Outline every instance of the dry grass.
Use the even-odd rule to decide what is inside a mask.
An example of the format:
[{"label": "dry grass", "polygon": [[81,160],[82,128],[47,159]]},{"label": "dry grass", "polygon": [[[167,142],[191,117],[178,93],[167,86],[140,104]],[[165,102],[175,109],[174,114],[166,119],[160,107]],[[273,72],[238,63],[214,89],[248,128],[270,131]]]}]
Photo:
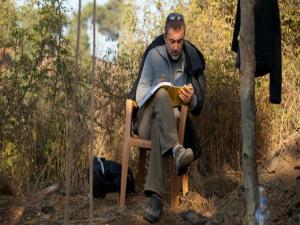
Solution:
[{"label": "dry grass", "polygon": [[[236,1],[193,1],[188,6],[183,4],[177,7],[178,11],[184,13],[187,25],[187,38],[195,44],[203,53],[206,59],[207,94],[204,107],[200,117],[192,118],[197,130],[202,149],[202,155],[190,170],[192,187],[196,190],[205,190],[200,181],[202,176],[207,176],[213,172],[223,173],[226,179],[235,186],[238,182],[228,178],[226,174],[229,170],[239,171],[241,162],[240,104],[239,97],[239,74],[235,67],[235,54],[230,50]],[[168,12],[168,2],[161,0],[161,8],[155,15],[149,11],[145,11],[145,24],[140,28],[135,27],[131,20],[126,21],[124,25],[130,30],[120,40],[120,50],[117,61],[113,63],[98,62],[98,66],[96,90],[97,105],[96,118],[96,133],[94,154],[121,162],[123,138],[125,98],[137,73],[141,56],[151,37],[158,35],[162,29],[163,18]],[[38,120],[31,119],[38,124],[31,124],[16,131],[15,139],[13,144],[5,144],[5,151],[0,145],[1,162],[9,174],[13,174],[16,186],[29,191],[32,186],[31,182],[44,186],[57,181],[64,181],[65,153],[68,148],[66,128],[65,119],[67,112],[42,102],[41,106],[42,110],[36,110]],[[299,46],[296,42],[298,33],[293,34],[287,24],[291,10],[291,3],[280,4],[282,12],[285,16],[282,26],[283,78],[282,105],[273,105],[268,102],[269,90],[268,76],[256,80],[257,124],[257,139],[258,163],[267,158],[275,152],[281,151],[284,141],[300,129],[300,67]],[[79,148],[75,152],[75,172],[72,179],[76,190],[82,190],[86,181],[88,162],[88,130],[87,126],[89,119],[87,113],[89,105],[89,92],[83,94],[78,129]],[[50,151],[41,156],[38,148],[35,144],[40,140],[45,140],[52,139]],[[132,151],[131,160],[131,166],[135,169],[137,158],[137,151]],[[42,158],[42,163],[31,165],[29,158]],[[50,129],[53,121],[61,123],[59,127]],[[144,29],[149,27],[149,35],[145,35]],[[26,159],[24,171],[23,160],[24,154]],[[164,15],[158,19],[157,14]],[[37,171],[41,172],[36,178]],[[91,62],[86,59],[82,62]]]},{"label": "dry grass", "polygon": [[[224,5],[215,2],[205,1],[201,3],[192,0],[190,6],[182,5],[177,7],[178,11],[184,13],[187,25],[187,38],[200,48],[206,59],[207,94],[205,104],[201,116],[192,118],[197,129],[199,138],[202,148],[202,156],[192,170],[193,176],[198,176],[199,171],[203,176],[215,170],[241,170],[241,148],[239,82],[239,72],[235,68],[235,55],[231,50],[231,42],[236,5],[235,1],[229,1]],[[284,140],[300,129],[300,120],[299,116],[300,106],[300,58],[293,52],[294,43],[283,43],[283,80],[282,101],[281,105],[273,105],[269,103],[269,80],[268,75],[256,79],[257,127],[257,142],[258,160],[264,159],[281,149]],[[109,74],[110,81],[126,92],[138,68],[137,62],[141,54],[144,37],[136,30],[136,39],[122,42],[126,48],[122,48],[120,61],[110,67],[105,67],[105,71]],[[124,101],[117,98],[114,103],[109,105],[114,108],[110,112],[117,114],[113,120],[105,121],[111,124],[111,131],[106,133],[110,138],[100,137],[110,141],[103,144],[108,148],[103,155],[110,155],[112,159],[120,160],[122,148],[122,141],[124,117]],[[158,34],[162,27],[163,20],[153,20],[154,28],[150,32]],[[162,1],[160,14],[167,15],[166,5]],[[283,24],[282,34],[286,40],[288,30]],[[290,8],[286,4],[282,9],[284,15]],[[148,11],[147,18],[152,18],[152,14]],[[139,46],[135,51],[132,46]],[[124,55],[129,57],[124,60]],[[119,84],[121,78],[123,83]],[[133,159],[137,158],[134,154]]]}]

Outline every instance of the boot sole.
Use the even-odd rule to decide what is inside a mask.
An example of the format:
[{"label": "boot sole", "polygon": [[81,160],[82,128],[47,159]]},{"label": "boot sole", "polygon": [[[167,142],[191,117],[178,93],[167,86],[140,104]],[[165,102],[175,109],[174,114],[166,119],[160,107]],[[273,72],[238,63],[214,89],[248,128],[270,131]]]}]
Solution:
[{"label": "boot sole", "polygon": [[150,214],[146,212],[145,212],[143,216],[143,218],[147,221],[151,223],[157,223],[159,220],[159,218],[155,217]]}]

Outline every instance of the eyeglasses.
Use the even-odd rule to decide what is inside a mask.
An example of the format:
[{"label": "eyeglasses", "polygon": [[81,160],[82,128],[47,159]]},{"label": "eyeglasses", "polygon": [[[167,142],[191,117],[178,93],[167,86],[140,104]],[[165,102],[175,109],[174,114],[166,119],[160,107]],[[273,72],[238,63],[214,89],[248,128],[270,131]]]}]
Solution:
[{"label": "eyeglasses", "polygon": [[184,16],[182,14],[176,13],[170,13],[167,18],[168,20],[172,21],[176,20],[176,19],[180,21],[184,21]]}]

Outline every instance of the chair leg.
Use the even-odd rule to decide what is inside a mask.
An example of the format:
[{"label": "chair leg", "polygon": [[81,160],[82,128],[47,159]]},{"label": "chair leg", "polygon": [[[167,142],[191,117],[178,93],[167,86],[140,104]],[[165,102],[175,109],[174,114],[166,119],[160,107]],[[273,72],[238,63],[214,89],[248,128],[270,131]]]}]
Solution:
[{"label": "chair leg", "polygon": [[140,154],[138,170],[137,181],[138,188],[139,190],[143,190],[144,179],[145,175],[145,170],[146,154],[146,150],[142,148],[140,148]]},{"label": "chair leg", "polygon": [[175,210],[179,208],[179,202],[180,184],[180,180],[178,176],[176,174],[175,162],[173,162],[171,176],[171,209],[175,209]]},{"label": "chair leg", "polygon": [[182,183],[183,195],[185,196],[187,194],[188,190],[188,175],[186,174],[185,173],[182,177]]},{"label": "chair leg", "polygon": [[126,194],[127,178],[128,173],[129,157],[129,152],[131,147],[129,143],[125,141],[123,149],[122,164],[121,179],[121,183],[120,200],[120,207],[123,208],[125,207],[125,198]]}]

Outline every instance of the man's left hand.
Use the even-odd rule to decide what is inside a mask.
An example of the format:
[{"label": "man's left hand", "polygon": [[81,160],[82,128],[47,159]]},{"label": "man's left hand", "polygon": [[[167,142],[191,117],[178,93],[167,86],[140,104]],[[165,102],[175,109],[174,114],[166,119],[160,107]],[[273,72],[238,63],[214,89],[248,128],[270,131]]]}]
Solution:
[{"label": "man's left hand", "polygon": [[179,96],[182,101],[186,103],[186,104],[190,102],[194,93],[194,90],[192,85],[190,84],[186,85],[184,85],[179,91]]}]

